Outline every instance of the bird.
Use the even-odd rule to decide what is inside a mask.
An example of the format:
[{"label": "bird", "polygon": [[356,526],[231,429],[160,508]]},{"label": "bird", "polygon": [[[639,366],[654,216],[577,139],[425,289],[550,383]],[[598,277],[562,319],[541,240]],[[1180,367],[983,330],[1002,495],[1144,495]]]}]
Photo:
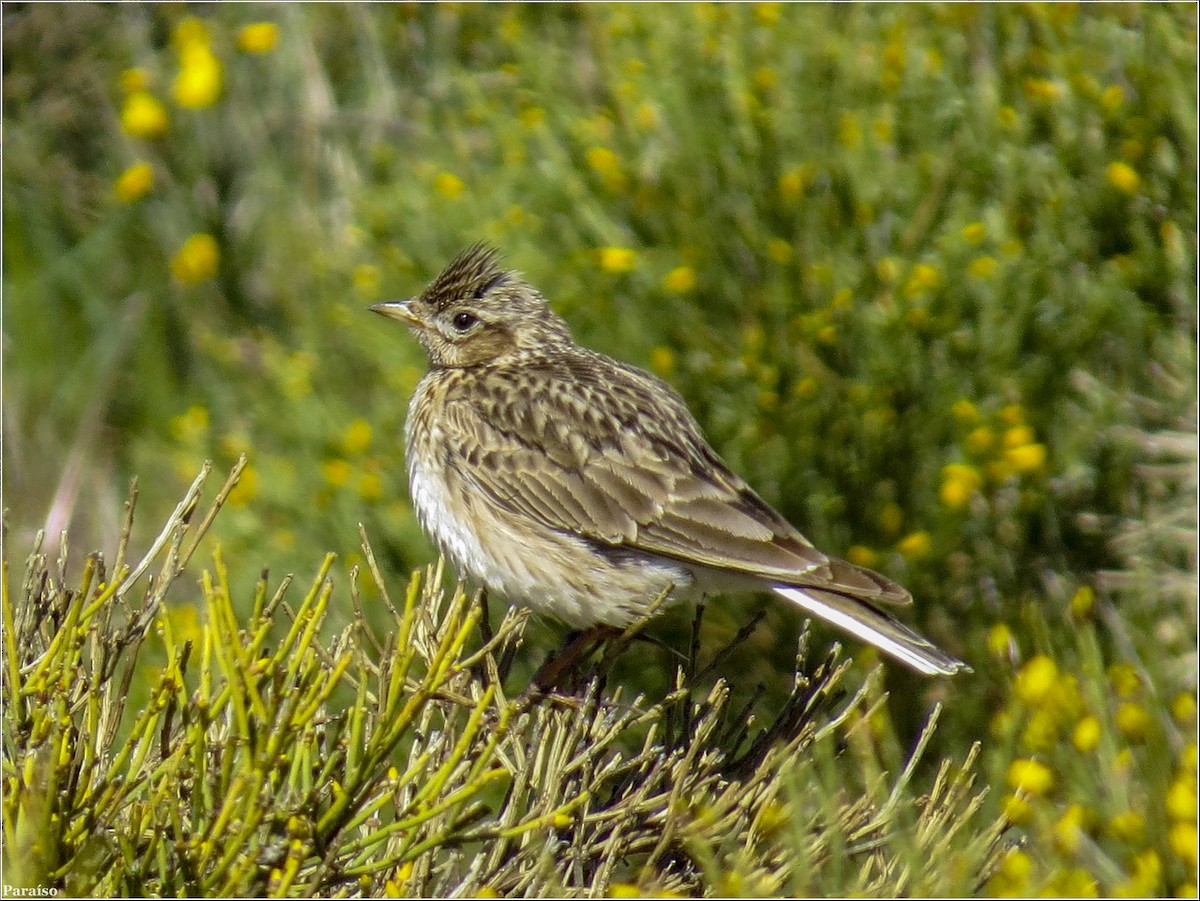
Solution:
[{"label": "bird", "polygon": [[911,604],[910,592],[883,575],[821,552],[734,473],[711,447],[680,394],[656,375],[577,344],[567,323],[520,273],[504,266],[497,248],[480,242],[460,252],[416,297],[373,304],[368,309],[406,325],[426,352],[430,367],[413,392],[404,429],[411,500],[422,528],[463,577],[517,604],[581,630],[626,627],[650,612],[661,597],[670,603],[718,592],[771,591],[918,672],[947,676],[970,668],[897,619],[885,608]]}]

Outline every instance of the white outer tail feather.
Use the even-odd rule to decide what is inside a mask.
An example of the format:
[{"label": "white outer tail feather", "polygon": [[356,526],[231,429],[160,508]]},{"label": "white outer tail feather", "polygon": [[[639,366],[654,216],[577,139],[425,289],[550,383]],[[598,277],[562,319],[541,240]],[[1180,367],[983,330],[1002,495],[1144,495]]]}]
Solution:
[{"label": "white outer tail feather", "polygon": [[[791,601],[813,616],[830,623],[926,675],[949,675],[969,668],[966,664],[940,653],[930,644],[933,654],[905,644],[877,629],[868,623],[813,598],[796,586],[771,586],[775,592]],[[924,641],[914,634],[915,641]],[[907,628],[895,623],[900,629]]]}]

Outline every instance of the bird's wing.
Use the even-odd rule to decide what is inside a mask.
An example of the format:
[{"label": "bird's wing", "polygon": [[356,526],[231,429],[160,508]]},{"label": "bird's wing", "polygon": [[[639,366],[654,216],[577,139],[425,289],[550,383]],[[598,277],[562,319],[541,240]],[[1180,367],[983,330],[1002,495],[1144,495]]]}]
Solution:
[{"label": "bird's wing", "polygon": [[595,355],[585,355],[536,368],[525,365],[516,382],[522,390],[471,391],[452,400],[445,407],[444,429],[454,468],[469,489],[481,493],[509,514],[526,517],[550,529],[583,538],[603,550],[637,550],[697,566],[736,573],[778,584],[827,590],[876,603],[904,604],[912,601],[908,591],[883,576],[822,554],[735,475],[706,443],[682,399],[673,389],[649,374]]}]

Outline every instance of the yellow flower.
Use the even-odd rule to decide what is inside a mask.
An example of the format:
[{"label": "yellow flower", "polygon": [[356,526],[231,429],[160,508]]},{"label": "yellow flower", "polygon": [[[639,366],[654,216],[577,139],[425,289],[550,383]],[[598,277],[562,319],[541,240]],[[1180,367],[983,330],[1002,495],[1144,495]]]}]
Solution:
[{"label": "yellow flower", "polygon": [[1022,825],[1028,823],[1032,818],[1032,808],[1027,797],[1017,794],[1009,794],[1004,797],[1001,802],[1002,813],[1006,820],[1015,825]]},{"label": "yellow flower", "polygon": [[987,647],[992,656],[1002,659],[1012,659],[1015,655],[1017,650],[1014,637],[1010,628],[1005,623],[997,623],[990,628],[987,635]]},{"label": "yellow flower", "polygon": [[600,260],[601,268],[606,272],[614,274],[622,274],[632,271],[636,264],[637,255],[633,249],[611,246],[602,248],[600,252]]},{"label": "yellow flower", "polygon": [[341,487],[347,483],[351,475],[351,466],[343,459],[326,459],[322,465],[322,474],[326,482],[334,487]]},{"label": "yellow flower", "polygon": [[695,272],[690,266],[679,266],[669,272],[664,278],[663,285],[668,292],[680,294],[690,292],[695,288],[697,281]]},{"label": "yellow flower", "polygon": [[1141,815],[1133,811],[1125,811],[1110,818],[1108,826],[1109,833],[1115,837],[1130,843],[1138,843],[1143,839],[1145,832],[1145,821]]},{"label": "yellow flower", "polygon": [[1136,741],[1144,738],[1149,730],[1152,723],[1151,717],[1141,705],[1132,701],[1126,701],[1119,706],[1116,715],[1116,724],[1119,730],[1128,738]]},{"label": "yellow flower", "polygon": [[145,91],[149,84],[149,80],[148,75],[145,69],[138,67],[125,69],[121,74],[119,83],[122,91],[127,94]]},{"label": "yellow flower", "polygon": [[793,253],[792,246],[788,241],[777,237],[769,239],[767,246],[768,256],[775,262],[781,264],[787,263],[791,258]]},{"label": "yellow flower", "polygon": [[1087,811],[1080,805],[1072,803],[1055,825],[1054,834],[1056,843],[1065,854],[1072,854],[1077,850],[1082,834]]},{"label": "yellow flower", "polygon": [[1194,772],[1185,775],[1181,774],[1172,784],[1169,788],[1166,795],[1166,809],[1170,819],[1185,821],[1195,821],[1198,811],[1197,789]]},{"label": "yellow flower", "polygon": [[178,23],[172,35],[172,42],[177,52],[181,54],[195,48],[208,49],[210,42],[210,35],[207,27],[199,18],[192,16],[187,16]]},{"label": "yellow flower", "polygon": [[1088,753],[1098,746],[1102,733],[1102,727],[1100,722],[1096,717],[1088,715],[1078,721],[1072,733],[1072,741],[1077,750],[1083,753]]},{"label": "yellow flower", "polygon": [[114,193],[118,200],[124,203],[133,203],[145,196],[153,186],[154,180],[154,170],[148,162],[142,161],[130,166],[123,171],[114,184]]},{"label": "yellow flower", "polygon": [[928,264],[921,263],[914,266],[910,275],[908,282],[905,287],[905,292],[909,297],[925,294],[935,289],[940,283],[940,274],[937,268]]},{"label": "yellow flower", "polygon": [[1173,853],[1194,870],[1197,865],[1198,851],[1197,847],[1200,840],[1196,824],[1180,822],[1172,826],[1168,834],[1168,840]]},{"label": "yellow flower", "polygon": [[961,509],[966,506],[972,496],[981,488],[983,481],[982,477],[975,467],[964,464],[947,464],[942,471],[943,482],[940,492],[940,497],[943,503],[951,509]]},{"label": "yellow flower", "polygon": [[961,233],[962,238],[967,244],[977,245],[981,243],[986,236],[986,229],[983,223],[976,221],[964,226]]},{"label": "yellow flower", "polygon": [[768,27],[774,26],[778,21],[783,3],[777,2],[759,2],[754,4],[754,15],[759,24]]},{"label": "yellow flower", "polygon": [[193,405],[185,413],[173,418],[170,423],[170,430],[174,438],[181,443],[189,445],[198,444],[207,434],[209,423],[209,415],[207,409],[200,405]]},{"label": "yellow flower", "polygon": [[676,365],[675,355],[670,348],[663,346],[657,346],[651,350],[649,362],[652,369],[661,375],[667,376],[674,372]]},{"label": "yellow flower", "polygon": [[276,45],[278,41],[278,26],[272,22],[257,22],[245,25],[239,32],[238,39],[238,46],[244,52],[260,54],[270,52]]},{"label": "yellow flower", "polygon": [[464,182],[457,176],[448,172],[441,172],[435,177],[433,185],[436,192],[448,199],[453,199],[459,197],[463,192],[465,188]]},{"label": "yellow flower", "polygon": [[601,176],[607,188],[615,193],[623,189],[626,183],[625,177],[622,171],[619,159],[615,153],[607,147],[595,146],[588,149],[585,155],[587,163],[595,172]]},{"label": "yellow flower", "polygon": [[995,438],[993,431],[988,426],[979,426],[969,432],[965,439],[968,449],[977,454],[983,454],[991,448],[994,442]]},{"label": "yellow flower", "polygon": [[870,568],[878,565],[878,554],[870,548],[860,545],[854,545],[847,550],[846,559],[850,562],[863,567]]},{"label": "yellow flower", "polygon": [[362,298],[368,300],[373,300],[378,294],[381,278],[379,267],[368,264],[362,264],[355,267],[352,278],[356,293]]},{"label": "yellow flower", "polygon": [[122,129],[131,136],[147,139],[159,138],[167,130],[168,122],[166,110],[158,99],[148,92],[143,90],[131,93],[126,99],[122,108],[121,119]]},{"label": "yellow flower", "polygon": [[1110,184],[1126,194],[1132,194],[1137,191],[1140,181],[1138,174],[1131,166],[1121,161],[1113,161],[1106,169],[1106,177]]},{"label": "yellow flower", "polygon": [[195,284],[211,278],[216,274],[220,257],[217,242],[210,234],[198,233],[188,237],[172,259],[170,266],[172,274],[176,280],[184,284]]},{"label": "yellow flower", "polygon": [[220,96],[222,88],[222,68],[220,62],[207,46],[199,43],[193,43],[185,46],[181,51],[181,67],[173,85],[173,96],[179,106],[190,109],[199,109],[208,107],[215,103]]},{"label": "yellow flower", "polygon": [[1063,93],[1063,89],[1061,85],[1049,79],[1031,77],[1024,80],[1024,88],[1026,95],[1031,99],[1047,103],[1053,102],[1059,99]]},{"label": "yellow flower", "polygon": [[1100,99],[1100,105],[1108,112],[1114,112],[1124,103],[1124,90],[1118,85],[1111,85],[1102,92]]},{"label": "yellow flower", "polygon": [[382,494],[382,482],[380,476],[374,473],[366,473],[359,479],[358,489],[359,497],[365,501],[372,502],[378,500]]},{"label": "yellow flower", "polygon": [[1033,443],[1016,447],[1008,448],[1004,453],[1005,459],[1016,472],[1030,474],[1039,472],[1044,469],[1046,458],[1046,447],[1039,443]]},{"label": "yellow flower", "polygon": [[1190,726],[1195,724],[1197,711],[1197,704],[1195,696],[1186,692],[1180,692],[1173,700],[1171,704],[1171,715],[1180,726]]},{"label": "yellow flower", "polygon": [[1112,664],[1107,671],[1108,679],[1113,689],[1120,698],[1128,698],[1135,694],[1141,686],[1141,681],[1135,668],[1128,664]]},{"label": "yellow flower", "polygon": [[881,509],[878,519],[880,529],[886,535],[896,535],[903,526],[904,517],[902,508],[894,502],[890,502]]},{"label": "yellow flower", "polygon": [[998,268],[998,264],[994,257],[987,255],[976,257],[968,266],[968,273],[973,277],[983,280],[989,280],[994,276]]},{"label": "yellow flower", "polygon": [[955,401],[950,410],[955,419],[964,424],[972,424],[979,421],[979,414],[976,405],[966,398],[961,398]]},{"label": "yellow flower", "polygon": [[1046,655],[1037,655],[1028,661],[1022,668],[1017,677],[1015,684],[1015,695],[1027,706],[1038,706],[1048,700],[1059,677],[1059,672],[1054,661]]},{"label": "yellow flower", "polygon": [[781,198],[787,203],[792,204],[800,198],[811,180],[813,167],[809,164],[799,164],[788,169],[779,177],[778,186]]},{"label": "yellow flower", "polygon": [[342,447],[348,455],[357,455],[363,453],[370,445],[372,438],[372,427],[365,419],[357,418],[347,427],[342,437]]},{"label": "yellow flower", "polygon": [[238,482],[229,495],[229,502],[236,506],[245,506],[256,496],[258,485],[258,473],[252,465],[247,464],[242,471]]},{"label": "yellow flower", "polygon": [[907,560],[916,560],[928,555],[932,546],[932,542],[928,533],[924,531],[918,531],[910,534],[899,541],[896,548]]},{"label": "yellow flower", "polygon": [[1095,592],[1089,585],[1082,585],[1072,596],[1069,606],[1071,615],[1077,619],[1085,619],[1090,616],[1095,602]]},{"label": "yellow flower", "polygon": [[545,120],[546,112],[544,108],[539,106],[530,106],[522,109],[518,115],[519,120],[527,127],[532,128],[540,124]]},{"label": "yellow flower", "polygon": [[1035,797],[1044,795],[1052,789],[1054,784],[1054,776],[1052,771],[1045,765],[1035,760],[1027,758],[1013,760],[1008,769],[1007,778],[1008,785],[1013,789]]}]

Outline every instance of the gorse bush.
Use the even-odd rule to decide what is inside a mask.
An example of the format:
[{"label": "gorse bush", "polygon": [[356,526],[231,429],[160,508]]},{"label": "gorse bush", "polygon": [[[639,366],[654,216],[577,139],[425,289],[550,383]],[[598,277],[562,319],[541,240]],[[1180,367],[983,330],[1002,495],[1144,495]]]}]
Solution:
[{"label": "gorse bush", "polygon": [[[98,553],[84,561],[78,589],[68,587],[66,541],[55,564],[38,552],[31,556],[20,594],[5,601],[5,884],[100,896],[545,896],[626,892],[807,894],[840,884],[844,891],[941,893],[986,876],[999,830],[985,828],[969,759],[943,763],[928,796],[919,801],[909,783],[920,749],[899,777],[885,777],[859,737],[873,704],[868,686],[849,697],[836,687],[846,668],[831,660],[798,675],[788,704],[760,728],[691,657],[670,695],[656,701],[605,691],[606,654],[582,674],[578,695],[506,695],[501,671],[506,651],[520,641],[524,617],[511,612],[481,644],[476,636],[481,611],[464,592],[444,593],[435,572],[412,577],[402,602],[393,606],[368,544],[363,547],[393,628],[377,635],[364,616],[329,638],[320,629],[336,593],[327,558],[306,594],[291,606],[288,578],[272,590],[264,573],[247,620],[238,621],[221,553],[200,580],[205,620],[186,637],[164,604],[236,481],[236,469],[199,525],[192,526],[207,472],[200,474],[141,562],[128,562],[128,527],[110,572]],[[829,772],[844,741],[857,745],[862,783],[851,797]],[[953,882],[921,865],[927,855],[953,847],[961,859]],[[147,679],[149,701],[137,709],[129,704],[131,681]],[[148,668],[138,660],[152,644],[164,665]],[[361,613],[356,581],[349,592]]]},{"label": "gorse bush", "polygon": [[[211,680],[272,688],[228,697],[234,731],[278,710],[272,674],[239,675],[247,660],[203,655],[202,636],[260,635],[253,659],[275,659],[290,631],[287,603],[259,571],[307,573],[328,551],[334,590],[310,645],[290,638],[308,706],[359,704],[358,685],[394,699],[371,674],[392,665],[401,585],[435,558],[408,503],[401,434],[407,401],[426,364],[418,345],[362,308],[414,293],[464,245],[489,240],[550,299],[583,344],[653,370],[679,388],[722,457],[821,548],[895,577],[914,592],[910,622],[976,669],[969,677],[918,682],[856,646],[840,684],[865,712],[807,742],[778,784],[782,815],[737,813],[752,831],[638,848],[605,879],[649,890],[871,892],[904,873],[913,892],[1196,894],[1196,590],[1195,481],[1197,249],[1196,9],[1190,5],[764,5],[160,6],[5,7],[4,444],[7,553],[70,533],[73,548],[150,547],[203,460],[248,462],[209,531],[229,565],[208,594],[183,577],[138,620],[133,590],[114,588],[113,621],[130,640],[112,693],[129,695],[121,727],[93,712],[76,728],[117,760],[136,711],[168,699],[153,728],[212,730],[160,681],[176,668],[194,694],[205,658]],[[716,679],[727,679],[726,718],[754,700],[767,721],[789,709],[800,613],[759,599],[715,599],[697,627],[684,609],[664,614],[628,653],[609,655],[606,686],[587,703],[613,717],[612,691],[649,717],[619,729],[627,761],[691,718],[670,710],[683,648],[714,659],[686,703],[703,706]],[[913,806],[892,807],[895,844],[841,838],[842,801],[880,812],[919,735],[930,743],[909,784],[933,787],[944,759],[955,773],[982,741],[973,770],[990,790],[943,852],[915,861],[899,845],[919,832]],[[472,636],[456,660],[474,659],[473,679],[425,701],[457,731],[479,716],[474,749],[558,635],[537,620],[502,625],[496,604],[477,628],[507,637],[488,651]],[[93,564],[92,584],[64,568],[5,600],[13,628],[43,630],[28,649],[6,627],[7,691],[71,646],[93,654],[76,624],[119,578]],[[317,863],[271,857],[295,837],[229,813],[222,828],[257,843],[237,867],[179,872],[161,891],[196,890],[251,871],[298,890],[360,866],[347,848],[376,826],[325,820]],[[449,887],[486,836],[558,809],[525,806],[498,776],[460,809],[371,847],[402,856],[462,814],[460,858],[410,855],[414,893]],[[174,840],[141,845],[147,815],[102,829],[163,788],[107,796],[102,815],[73,813],[48,858],[47,875],[128,842],[127,862],[176,853]],[[6,694],[43,731],[102,702],[77,695]],[[763,863],[799,816],[830,830],[824,848],[788,840],[790,871]],[[971,848],[1003,816],[1013,845],[993,874]],[[415,610],[459,610],[452,587],[423,578]],[[119,499],[135,474],[147,488],[125,545]],[[44,769],[45,827],[72,796]],[[16,761],[18,731],[6,732],[6,781],[36,764]],[[172,747],[156,740],[129,745],[147,767]],[[54,615],[13,620],[18,594]],[[390,754],[403,777],[416,725]],[[374,546],[379,577],[368,577],[360,523]],[[541,827],[504,841],[550,844]],[[418,650],[410,680],[434,665]],[[830,638],[813,631],[813,661]],[[333,679],[339,652],[357,656]],[[488,653],[507,678],[488,676]]]}]

